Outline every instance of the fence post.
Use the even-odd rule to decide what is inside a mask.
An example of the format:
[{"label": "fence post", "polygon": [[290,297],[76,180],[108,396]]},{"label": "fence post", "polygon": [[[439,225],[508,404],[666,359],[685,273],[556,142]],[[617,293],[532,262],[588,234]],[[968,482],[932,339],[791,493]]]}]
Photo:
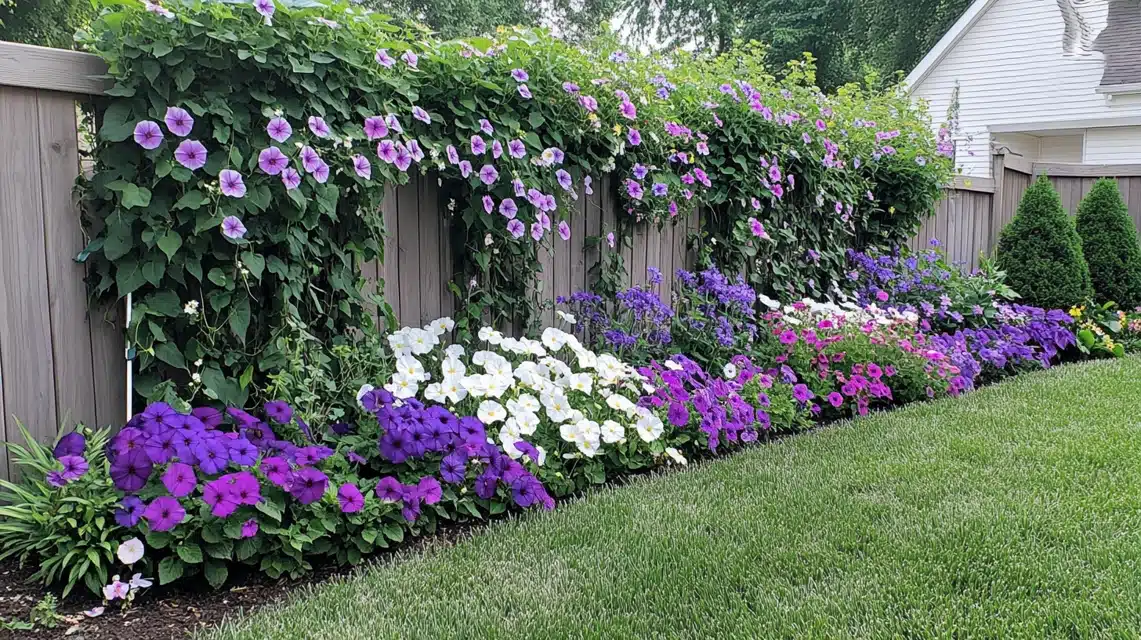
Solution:
[{"label": "fence post", "polygon": [[996,212],[1003,211],[1004,204],[1005,180],[1005,153],[997,152],[992,155],[992,178],[994,182],[994,189],[988,214],[987,227],[988,234],[986,245],[989,253],[994,248],[997,241],[998,232],[995,228],[995,223],[998,218]]}]

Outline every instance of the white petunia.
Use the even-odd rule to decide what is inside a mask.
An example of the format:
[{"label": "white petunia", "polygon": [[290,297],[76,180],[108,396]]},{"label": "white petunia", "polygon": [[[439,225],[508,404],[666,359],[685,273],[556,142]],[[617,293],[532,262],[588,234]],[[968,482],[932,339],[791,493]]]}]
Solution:
[{"label": "white petunia", "polygon": [[592,393],[593,379],[588,373],[578,373],[570,376],[569,379],[569,387],[574,390],[588,395]]},{"label": "white petunia", "polygon": [[135,573],[132,577],[128,584],[129,584],[132,589],[145,588],[151,587],[153,583],[152,580],[143,577],[141,573]]},{"label": "white petunia", "polygon": [[417,380],[404,374],[398,372],[392,376],[391,382],[385,385],[385,389],[398,398],[403,399],[414,397],[419,390]]},{"label": "white petunia", "polygon": [[544,447],[540,446],[535,446],[538,453],[538,459],[536,462],[538,466],[544,466],[547,455],[547,452]]},{"label": "white petunia", "polygon": [[363,399],[368,393],[372,392],[376,388],[372,385],[366,383],[361,386],[357,393],[356,398],[358,405],[363,409],[365,408],[363,404]]},{"label": "white petunia", "polygon": [[461,386],[471,395],[477,398],[486,396],[488,393],[490,377],[485,375],[477,374],[475,375],[465,376],[460,379]]},{"label": "white petunia", "polygon": [[428,326],[428,330],[438,336],[442,336],[446,332],[450,331],[454,328],[455,324],[454,320],[449,317],[443,317],[431,322]]},{"label": "white petunia", "polygon": [[658,439],[664,431],[664,426],[661,420],[651,414],[639,419],[635,426],[640,437],[647,442],[652,442]]},{"label": "white petunia", "polygon": [[453,344],[446,347],[444,351],[445,355],[449,358],[453,358],[457,359],[461,358],[465,354],[465,350],[463,346],[458,344]]},{"label": "white petunia", "polygon": [[449,401],[454,404],[458,403],[467,397],[468,391],[461,385],[461,378],[457,377],[451,377],[444,380],[441,384],[441,389]]},{"label": "white petunia", "polygon": [[613,393],[606,400],[608,406],[613,410],[625,412],[629,410],[636,405],[626,397],[617,393]]},{"label": "white petunia", "polygon": [[577,320],[573,314],[567,313],[561,310],[556,310],[556,314],[565,322],[574,326],[577,322]]},{"label": "white petunia", "polygon": [[513,401],[520,411],[537,412],[541,409],[541,405],[535,397],[529,394],[524,393],[514,400]]},{"label": "white petunia", "polygon": [[568,400],[561,390],[557,390],[556,392],[544,395],[542,401],[548,416],[553,422],[562,422],[571,417],[571,408]]},{"label": "white petunia", "polygon": [[768,297],[762,294],[758,294],[758,300],[763,304],[771,309],[777,309],[781,306],[779,302]]},{"label": "white petunia", "polygon": [[723,375],[725,379],[730,380],[735,380],[737,377],[739,372],[737,367],[732,363],[726,363],[723,368]]},{"label": "white petunia", "polygon": [[576,443],[579,450],[581,452],[588,457],[593,457],[598,453],[600,446],[599,440],[595,438],[593,439],[585,439],[581,440]]},{"label": "white petunia", "polygon": [[420,361],[410,355],[405,355],[398,358],[396,364],[396,371],[405,375],[419,382],[426,381],[429,377]]},{"label": "white petunia", "polygon": [[424,398],[427,400],[438,403],[442,403],[447,399],[447,395],[442,384],[440,383],[432,383],[427,385],[424,391]]},{"label": "white petunia", "polygon": [[676,371],[684,369],[682,365],[676,362],[671,359],[668,359],[664,362],[664,366],[668,369]]},{"label": "white petunia", "polygon": [[667,447],[664,452],[677,463],[683,465],[687,465],[687,460],[676,448],[672,447]]},{"label": "white petunia", "polygon": [[412,353],[412,345],[407,328],[391,333],[387,339],[395,355],[398,356]]},{"label": "white petunia", "polygon": [[486,400],[479,405],[477,413],[477,417],[486,425],[490,425],[498,421],[503,420],[507,417],[507,413],[503,406],[494,401]]},{"label": "white petunia", "polygon": [[612,420],[607,420],[602,423],[600,430],[601,432],[601,438],[603,442],[610,444],[619,442],[625,439],[625,430],[623,426],[617,422]]},{"label": "white petunia", "polygon": [[488,389],[487,395],[492,397],[499,398],[503,396],[514,384],[514,379],[509,375],[489,375]]},{"label": "white petunia", "polygon": [[132,565],[144,557],[145,549],[143,544],[137,537],[133,537],[120,544],[117,550],[117,556],[122,563],[128,565]]},{"label": "white petunia", "polygon": [[564,441],[577,444],[583,437],[583,433],[578,423],[572,423],[568,422],[560,425],[560,435]]},{"label": "white petunia", "polygon": [[438,337],[429,331],[421,329],[410,329],[408,340],[411,346],[411,353],[418,355],[422,355],[431,352],[433,348],[439,344]]},{"label": "white petunia", "polygon": [[499,435],[501,442],[508,441],[508,440],[513,442],[521,439],[521,435],[523,435],[519,429],[518,423],[512,418],[508,418],[500,430]]},{"label": "white petunia", "polygon": [[516,448],[514,444],[520,441],[520,439],[509,437],[511,436],[504,437],[501,435],[500,445],[504,452],[510,457],[517,460],[523,456],[523,452]]},{"label": "white petunia", "polygon": [[488,341],[492,334],[495,330],[493,328],[484,326],[478,331],[477,336],[481,341]]},{"label": "white petunia", "polygon": [[466,367],[462,361],[457,357],[448,356],[441,364],[441,373],[445,378],[457,376],[462,377],[466,372]]},{"label": "white petunia", "polygon": [[594,421],[584,419],[578,422],[579,428],[581,429],[584,438],[596,440],[601,436],[601,429],[599,424]]},{"label": "white petunia", "polygon": [[529,411],[524,411],[515,415],[514,418],[522,435],[531,435],[535,432],[540,420],[537,414]]},{"label": "white petunia", "polygon": [[548,327],[541,333],[541,341],[544,347],[552,351],[557,351],[563,348],[566,343],[566,338],[568,334],[556,328]]}]

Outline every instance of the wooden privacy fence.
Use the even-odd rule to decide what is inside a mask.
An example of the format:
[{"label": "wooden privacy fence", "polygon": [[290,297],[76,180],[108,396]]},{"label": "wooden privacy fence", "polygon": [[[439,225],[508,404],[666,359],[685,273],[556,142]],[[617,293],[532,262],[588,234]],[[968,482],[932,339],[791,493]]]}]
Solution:
[{"label": "wooden privacy fence", "polygon": [[1020,157],[1004,153],[993,155],[992,179],[959,179],[937,206],[935,215],[927,219],[909,244],[913,249],[925,247],[933,237],[943,244],[949,258],[968,270],[978,267],[980,255],[992,255],[1002,230],[1013,218],[1023,194],[1036,177],[1045,173],[1059,194],[1064,208],[1071,215],[1076,215],[1079,204],[1099,177],[1115,178],[1136,229],[1141,235],[1141,165],[1090,165],[1024,162]]}]

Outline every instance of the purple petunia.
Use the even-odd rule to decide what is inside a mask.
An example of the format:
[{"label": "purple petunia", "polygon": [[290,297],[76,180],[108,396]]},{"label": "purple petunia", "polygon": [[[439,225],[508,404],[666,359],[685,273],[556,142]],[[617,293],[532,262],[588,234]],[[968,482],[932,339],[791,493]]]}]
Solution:
[{"label": "purple petunia", "polygon": [[276,400],[265,403],[264,409],[267,416],[279,424],[285,424],[291,421],[293,417],[293,410],[286,401],[279,400]]},{"label": "purple petunia", "polygon": [[342,512],[347,513],[355,513],[361,511],[364,506],[364,497],[356,485],[348,483],[341,485],[338,491],[338,499]]},{"label": "purple petunia", "polygon": [[267,457],[262,459],[259,469],[269,482],[279,487],[284,487],[289,479],[290,470],[288,462],[284,459],[279,457]]},{"label": "purple petunia", "polygon": [[390,476],[386,476],[379,481],[376,487],[375,492],[378,498],[387,502],[396,502],[400,500],[403,493],[404,486],[395,478]]},{"label": "purple petunia", "polygon": [[141,499],[133,495],[128,495],[123,498],[114,514],[115,521],[121,526],[128,528],[135,527],[141,518],[145,509],[145,505]]},{"label": "purple petunia", "polygon": [[240,538],[250,538],[256,535],[259,530],[259,526],[256,520],[252,519],[247,519],[242,525],[240,531]]},{"label": "purple petunia", "polygon": [[61,437],[53,449],[53,456],[58,459],[64,456],[81,456],[85,453],[86,447],[86,439],[82,434],[73,431],[66,434]]},{"label": "purple petunia", "polygon": [[192,493],[197,485],[197,481],[193,468],[187,464],[179,462],[170,465],[164,473],[162,477],[163,484],[169,493],[175,497],[183,497]]},{"label": "purple petunia", "polygon": [[164,117],[164,121],[168,129],[174,134],[180,137],[186,137],[192,130],[194,123],[193,117],[185,110],[179,107],[168,107]]},{"label": "purple petunia", "polygon": [[143,148],[148,150],[152,150],[158,147],[163,141],[163,134],[158,124],[152,121],[146,120],[138,122],[134,128],[133,135],[134,141]]},{"label": "purple petunia", "polygon": [[301,503],[307,505],[319,500],[323,496],[328,485],[328,477],[320,471],[312,468],[304,468],[294,473],[290,489],[290,494]]},{"label": "purple petunia", "polygon": [[627,100],[622,103],[619,108],[619,113],[624,117],[631,120],[635,120],[637,116],[636,106],[631,102]]},{"label": "purple petunia", "polygon": [[632,146],[638,146],[642,143],[642,138],[640,133],[637,129],[631,128],[627,132],[627,139],[628,143]]},{"label": "purple petunia", "polygon": [[151,530],[158,532],[168,531],[172,529],[184,520],[186,512],[176,498],[168,496],[161,496],[156,498],[148,505],[143,513],[143,518],[147,520]]},{"label": "purple petunia", "polygon": [[115,485],[119,490],[130,493],[140,490],[145,485],[154,467],[142,447],[128,451],[117,456],[114,462],[110,467],[110,475]]}]

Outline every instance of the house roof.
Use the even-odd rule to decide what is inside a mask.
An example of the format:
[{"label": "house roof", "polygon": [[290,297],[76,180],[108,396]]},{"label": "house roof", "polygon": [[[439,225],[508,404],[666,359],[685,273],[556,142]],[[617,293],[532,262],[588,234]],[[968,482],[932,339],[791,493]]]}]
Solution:
[{"label": "house roof", "polygon": [[968,8],[908,75],[905,80],[907,86],[913,88],[919,84],[950,51],[997,0],[975,0]]}]

